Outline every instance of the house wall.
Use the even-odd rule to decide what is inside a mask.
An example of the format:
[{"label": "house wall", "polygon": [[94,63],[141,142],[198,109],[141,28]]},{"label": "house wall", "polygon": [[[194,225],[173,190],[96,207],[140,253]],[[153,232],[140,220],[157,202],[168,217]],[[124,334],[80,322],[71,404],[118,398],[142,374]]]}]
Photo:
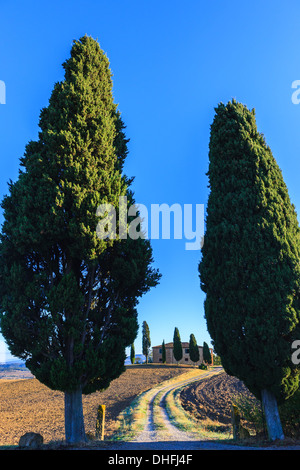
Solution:
[{"label": "house wall", "polygon": [[[188,349],[189,351],[189,346],[187,343],[187,346],[183,344],[183,356],[181,360],[180,359],[179,364],[195,364],[200,365],[203,361],[203,348],[202,346],[198,346],[199,352],[199,361],[195,363],[190,360],[189,354]],[[162,346],[157,346],[152,348],[153,354],[153,363],[162,363]],[[166,345],[166,363],[169,364],[177,364],[177,362],[174,357],[173,352],[173,346],[170,346],[172,347]]]}]

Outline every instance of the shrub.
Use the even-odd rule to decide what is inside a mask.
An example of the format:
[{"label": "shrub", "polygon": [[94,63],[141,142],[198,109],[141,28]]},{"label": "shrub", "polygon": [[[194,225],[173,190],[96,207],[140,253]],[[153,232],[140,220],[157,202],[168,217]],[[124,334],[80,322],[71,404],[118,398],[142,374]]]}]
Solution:
[{"label": "shrub", "polygon": [[249,396],[242,393],[239,393],[232,398],[232,402],[237,406],[243,421],[247,422],[247,428],[251,429],[251,430],[256,432],[256,434],[264,432],[264,422],[262,410],[261,406],[261,402],[254,397]]},{"label": "shrub", "polygon": [[294,438],[300,438],[300,389],[298,389],[292,397],[291,397],[279,406],[279,412],[281,419],[283,428],[285,435]]}]

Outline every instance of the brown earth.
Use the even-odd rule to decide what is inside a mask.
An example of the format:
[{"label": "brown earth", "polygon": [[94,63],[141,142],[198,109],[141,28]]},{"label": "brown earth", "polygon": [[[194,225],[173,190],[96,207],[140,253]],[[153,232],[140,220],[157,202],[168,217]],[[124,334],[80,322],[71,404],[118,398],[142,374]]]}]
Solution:
[{"label": "brown earth", "polygon": [[[192,384],[184,389],[180,395],[181,403],[184,409],[192,414],[196,419],[201,420],[201,424],[209,430],[218,430],[218,432],[223,432],[232,431],[231,416],[231,404],[236,403],[241,415],[241,423],[249,430],[253,440],[267,439],[267,433],[262,416],[261,404],[249,391],[242,381],[223,372],[217,375]],[[282,419],[282,425],[285,436],[285,440],[279,443],[281,446],[285,444],[300,445],[299,425],[294,423],[298,416],[296,411],[292,417],[292,421]]]},{"label": "brown earth", "polygon": [[[64,440],[64,393],[51,390],[34,378],[28,378],[24,379],[24,372],[10,376],[10,381],[3,374],[0,380],[0,445],[16,445],[23,434],[27,432],[36,432],[42,435],[45,443]],[[83,397],[83,402],[85,425],[85,431],[94,434],[96,421],[97,409],[100,404],[106,404],[105,438],[111,436],[116,426],[116,419],[120,412],[127,407],[138,394],[154,386],[163,381],[188,371],[189,367],[181,366],[167,366],[150,364],[144,365],[128,366],[125,373],[111,383],[109,388],[102,392],[97,392]],[[24,380],[16,380],[19,376]]]},{"label": "brown earth", "polygon": [[[243,382],[234,377],[228,375],[224,372],[210,378],[204,379],[189,386],[182,391],[180,395],[181,403],[184,409],[192,414],[197,419],[208,422],[217,424],[220,429],[222,426],[224,431],[231,429],[231,404],[234,398],[240,394],[249,398],[253,403],[257,401],[255,398],[244,385]],[[251,429],[251,424],[247,423],[247,427]]]}]

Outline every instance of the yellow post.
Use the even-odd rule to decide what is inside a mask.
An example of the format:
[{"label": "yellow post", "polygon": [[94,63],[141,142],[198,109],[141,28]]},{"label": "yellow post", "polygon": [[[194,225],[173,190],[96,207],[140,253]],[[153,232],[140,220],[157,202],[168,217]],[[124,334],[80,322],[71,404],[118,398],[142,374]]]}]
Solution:
[{"label": "yellow post", "polygon": [[103,440],[104,438],[104,434],[105,414],[105,405],[100,405],[98,408],[97,414],[96,425],[96,438],[100,440]]}]

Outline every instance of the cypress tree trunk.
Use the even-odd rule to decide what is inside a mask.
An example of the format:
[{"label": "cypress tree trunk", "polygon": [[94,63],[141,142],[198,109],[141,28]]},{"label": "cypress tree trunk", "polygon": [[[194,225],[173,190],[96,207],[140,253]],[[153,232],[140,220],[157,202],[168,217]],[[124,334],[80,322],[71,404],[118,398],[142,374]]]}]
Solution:
[{"label": "cypress tree trunk", "polygon": [[82,401],[82,393],[81,389],[77,389],[77,390],[69,392],[65,392],[65,434],[67,443],[72,444],[79,442],[86,442],[86,438],[84,426],[83,410]]},{"label": "cypress tree trunk", "polygon": [[281,424],[278,408],[277,401],[273,393],[266,389],[261,391],[262,403],[265,416],[268,433],[269,439],[273,441],[277,439],[284,439],[284,436]]}]

